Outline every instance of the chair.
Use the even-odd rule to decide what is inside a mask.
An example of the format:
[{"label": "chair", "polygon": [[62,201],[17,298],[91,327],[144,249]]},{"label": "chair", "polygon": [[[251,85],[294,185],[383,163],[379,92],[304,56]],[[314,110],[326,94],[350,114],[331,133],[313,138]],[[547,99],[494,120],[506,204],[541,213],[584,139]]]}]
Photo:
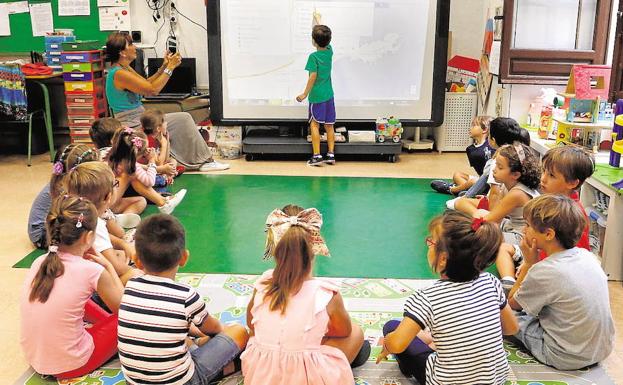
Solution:
[{"label": "chair", "polygon": [[51,117],[49,114],[50,108],[50,102],[49,93],[46,85],[37,81],[32,81],[41,89],[43,102],[43,108],[37,109],[32,109],[33,103],[28,102],[28,95],[26,91],[26,79],[21,71],[19,64],[15,63],[2,63],[0,66],[0,77],[3,81],[3,85],[0,89],[0,102],[2,109],[1,114],[9,118],[8,120],[2,120],[2,124],[21,124],[28,123],[28,129],[27,164],[31,167],[32,137],[33,120],[37,114],[41,114],[45,125],[50,153],[51,162],[55,155]]}]

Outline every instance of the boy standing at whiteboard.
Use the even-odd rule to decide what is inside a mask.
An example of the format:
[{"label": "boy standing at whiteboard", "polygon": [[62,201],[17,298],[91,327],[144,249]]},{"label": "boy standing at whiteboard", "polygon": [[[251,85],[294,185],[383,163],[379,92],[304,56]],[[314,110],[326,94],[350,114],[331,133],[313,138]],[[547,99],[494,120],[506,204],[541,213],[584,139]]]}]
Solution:
[{"label": "boy standing at whiteboard", "polygon": [[[308,81],[304,92],[295,98],[300,103],[309,96],[309,117],[313,155],[307,164],[311,166],[320,166],[324,163],[335,165],[334,148],[335,139],[334,132],[334,126],[336,115],[334,101],[334,95],[331,80],[333,50],[330,45],[331,37],[331,30],[326,26],[320,24],[320,15],[314,11],[314,26],[312,30],[312,39],[317,51],[310,54],[305,68],[309,73]],[[320,123],[324,125],[327,136],[328,151],[324,160],[320,152],[320,133],[319,129]]]}]

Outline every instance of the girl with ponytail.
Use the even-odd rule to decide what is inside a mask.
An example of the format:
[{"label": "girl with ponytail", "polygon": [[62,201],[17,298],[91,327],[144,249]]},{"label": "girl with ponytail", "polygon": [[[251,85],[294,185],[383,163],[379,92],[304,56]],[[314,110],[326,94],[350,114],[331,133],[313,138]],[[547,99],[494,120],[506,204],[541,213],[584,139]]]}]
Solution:
[{"label": "girl with ponytail", "polygon": [[[20,302],[21,322],[21,345],[28,362],[39,374],[55,376],[60,379],[79,377],[90,373],[111,358],[117,352],[117,316],[106,312],[89,299],[95,291],[116,315],[124,288],[112,265],[103,256],[92,249],[97,221],[97,210],[91,202],[83,198],[61,195],[53,201],[46,222],[49,244],[49,252],[34,261],[27,275],[22,290]],[[84,319],[94,325],[85,330]]]},{"label": "girl with ponytail", "polygon": [[252,336],[241,358],[243,374],[247,385],[300,384],[349,384],[353,382],[352,366],[363,365],[371,352],[369,342],[364,344],[363,333],[360,327],[351,321],[337,287],[330,283],[313,277],[314,255],[330,255],[320,233],[322,215],[314,208],[304,210],[299,206],[288,205],[281,210],[276,209],[268,217],[266,222],[268,235],[265,256],[275,258],[276,269],[267,271],[256,281],[254,293],[247,307],[247,323]]},{"label": "girl with ponytail", "polygon": [[394,354],[403,374],[416,377],[419,384],[490,384],[501,385],[505,383],[509,369],[503,345],[502,336],[515,334],[518,330],[518,324],[504,294],[500,281],[484,270],[494,262],[503,237],[498,224],[453,210],[433,219],[429,225],[430,236],[425,239],[428,249],[427,257],[430,266],[441,278],[429,287],[415,292],[406,301],[403,321],[393,320],[384,325],[383,349],[377,358],[377,364],[389,354]]},{"label": "girl with ponytail", "polygon": [[45,226],[45,220],[50,208],[52,200],[58,196],[64,194],[62,184],[64,177],[69,170],[81,163],[98,160],[98,156],[96,152],[88,146],[83,144],[71,144],[64,147],[63,151],[57,152],[55,161],[53,165],[51,178],[49,183],[45,185],[35,199],[30,211],[28,223],[28,233],[30,239],[37,248],[46,248],[48,244],[47,242]]}]

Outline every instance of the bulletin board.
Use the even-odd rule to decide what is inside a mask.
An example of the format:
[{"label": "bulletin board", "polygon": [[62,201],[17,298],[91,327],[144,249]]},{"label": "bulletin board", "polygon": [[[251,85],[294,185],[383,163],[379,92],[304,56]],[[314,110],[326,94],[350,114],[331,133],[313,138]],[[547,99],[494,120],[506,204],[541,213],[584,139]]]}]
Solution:
[{"label": "bulletin board", "polygon": [[[31,51],[43,52],[45,50],[44,43],[44,37],[40,36],[36,37],[32,36],[32,27],[29,13],[17,13],[9,16],[11,31],[11,36],[0,36],[0,53],[27,53]],[[36,3],[51,2],[53,15],[54,28],[72,28],[76,37],[80,40],[99,40],[104,45],[107,37],[111,31],[99,31],[99,18],[98,13],[97,0],[90,0],[91,6],[91,14],[87,16],[58,16],[58,0],[44,1],[31,1],[29,3]],[[16,0],[0,0],[0,3],[6,3]]]}]

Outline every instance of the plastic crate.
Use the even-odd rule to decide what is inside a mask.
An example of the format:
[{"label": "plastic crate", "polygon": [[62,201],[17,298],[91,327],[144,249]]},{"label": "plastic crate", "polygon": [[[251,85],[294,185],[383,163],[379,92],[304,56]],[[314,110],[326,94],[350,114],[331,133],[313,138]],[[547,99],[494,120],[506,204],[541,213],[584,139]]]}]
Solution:
[{"label": "plastic crate", "polygon": [[87,81],[65,82],[64,84],[66,93],[78,92],[79,93],[89,92],[96,93],[103,93],[103,78],[99,78],[91,81]]},{"label": "plastic crate", "polygon": [[58,67],[62,69],[61,64],[61,60],[60,56],[52,56],[48,55],[46,58],[46,64],[49,66],[54,66]]},{"label": "plastic crate", "polygon": [[61,44],[65,42],[68,42],[75,41],[75,36],[68,36],[53,35],[49,36],[45,36],[44,39],[45,44]]},{"label": "plastic crate", "polygon": [[63,68],[63,72],[93,72],[102,70],[103,66],[101,60],[100,62],[84,63],[66,63],[62,65]]},{"label": "plastic crate", "polygon": [[93,51],[86,51],[66,52],[62,52],[61,57],[62,55],[62,64],[69,63],[87,63],[101,61],[102,59],[102,53],[98,49]]},{"label": "plastic crate", "polygon": [[95,99],[92,104],[83,104],[79,105],[71,104],[67,103],[67,114],[74,116],[96,116],[106,111],[106,102],[102,99]]},{"label": "plastic crate", "polygon": [[94,72],[63,72],[63,78],[65,82],[69,82],[80,81],[80,82],[91,81],[102,77],[102,71],[98,71]]},{"label": "plastic crate", "polygon": [[472,120],[476,114],[477,110],[477,93],[454,93],[446,92],[445,97],[445,103],[444,120],[443,124],[434,130],[436,147],[439,152],[446,151],[464,151],[473,142],[469,135],[469,130]]},{"label": "plastic crate", "polygon": [[88,115],[68,115],[67,117],[68,121],[68,125],[70,129],[78,129],[86,127],[89,128],[94,120],[100,118],[104,117],[106,114],[104,110],[99,112],[94,112]]},{"label": "plastic crate", "polygon": [[96,107],[101,103],[105,105],[105,101],[103,97],[103,93],[98,94],[92,93],[74,93],[70,94],[66,94],[66,103],[68,107],[73,106],[79,107],[82,106],[89,106],[95,110],[100,109]]},{"label": "plastic crate", "polygon": [[78,40],[79,41],[67,42],[63,42],[62,47],[64,51],[87,51],[98,50],[102,48],[101,42],[97,40],[86,40],[82,41]]}]

